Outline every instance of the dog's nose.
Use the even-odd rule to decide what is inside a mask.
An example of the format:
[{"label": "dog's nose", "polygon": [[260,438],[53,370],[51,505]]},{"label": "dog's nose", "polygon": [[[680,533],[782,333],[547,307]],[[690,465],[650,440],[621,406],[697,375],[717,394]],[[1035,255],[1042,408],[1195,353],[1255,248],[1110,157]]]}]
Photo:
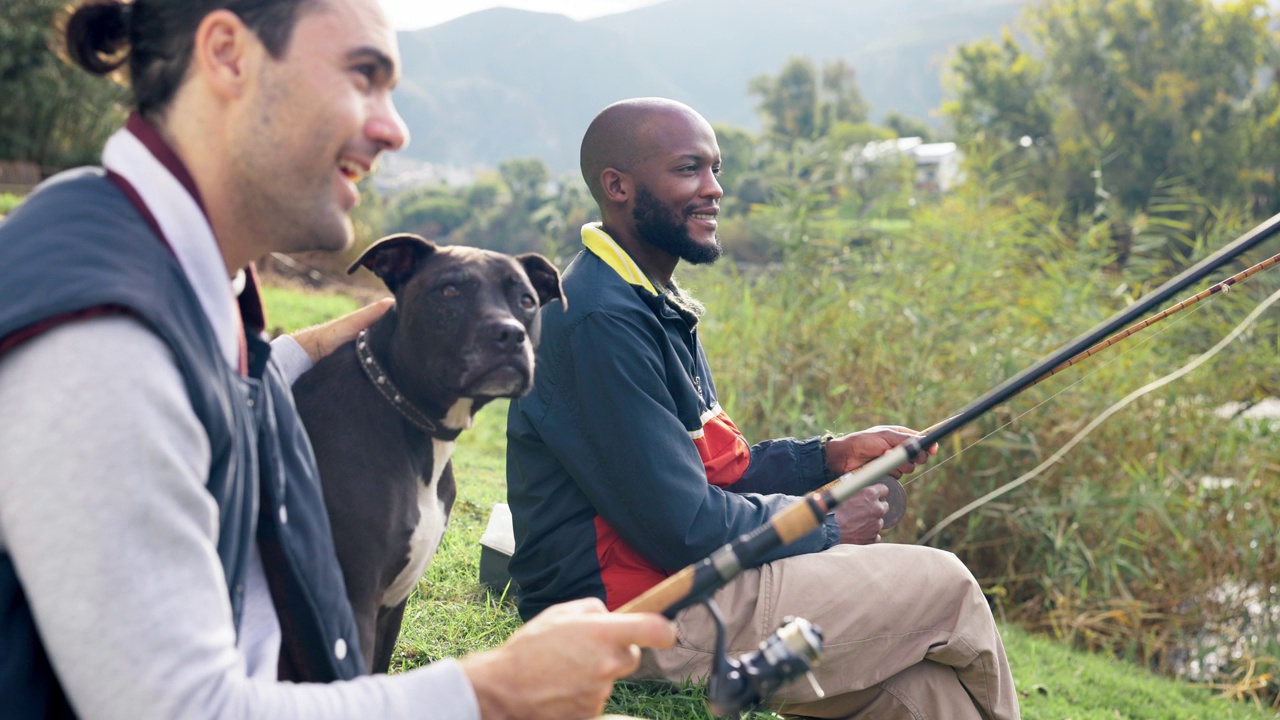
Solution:
[{"label": "dog's nose", "polygon": [[519,348],[525,340],[526,334],[524,326],[514,319],[501,320],[493,326],[493,338],[499,349],[504,352],[513,352]]}]

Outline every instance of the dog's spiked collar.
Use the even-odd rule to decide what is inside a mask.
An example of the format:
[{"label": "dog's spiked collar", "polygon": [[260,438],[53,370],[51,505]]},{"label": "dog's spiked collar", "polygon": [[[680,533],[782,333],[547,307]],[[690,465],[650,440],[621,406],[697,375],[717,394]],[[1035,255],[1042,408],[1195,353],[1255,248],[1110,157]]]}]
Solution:
[{"label": "dog's spiked collar", "polygon": [[413,425],[432,437],[447,441],[453,441],[461,434],[462,429],[440,427],[406,398],[402,392],[396,387],[389,376],[378,363],[367,341],[368,329],[361,331],[357,337],[355,345],[360,367],[375,388],[391,405],[400,414]]}]

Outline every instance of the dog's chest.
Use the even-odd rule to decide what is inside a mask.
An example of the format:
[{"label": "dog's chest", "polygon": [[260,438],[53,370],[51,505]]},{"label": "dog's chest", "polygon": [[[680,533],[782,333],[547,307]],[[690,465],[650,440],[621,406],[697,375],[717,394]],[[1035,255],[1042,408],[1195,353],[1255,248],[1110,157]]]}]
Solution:
[{"label": "dog's chest", "polygon": [[448,513],[444,501],[440,498],[438,483],[456,443],[432,438],[433,465],[429,482],[419,482],[417,492],[418,522],[410,537],[407,562],[402,570],[383,592],[380,603],[383,607],[395,607],[407,598],[425,570],[441,541],[448,519]]}]

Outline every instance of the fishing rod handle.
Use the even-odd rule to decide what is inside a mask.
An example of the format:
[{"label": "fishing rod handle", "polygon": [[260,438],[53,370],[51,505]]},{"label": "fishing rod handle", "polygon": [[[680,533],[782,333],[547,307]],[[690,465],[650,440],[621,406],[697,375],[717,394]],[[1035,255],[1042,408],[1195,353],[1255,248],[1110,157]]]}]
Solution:
[{"label": "fishing rod handle", "polygon": [[643,612],[664,613],[671,607],[688,597],[693,589],[696,565],[688,565],[622,606],[615,612],[622,613],[639,613]]},{"label": "fishing rod handle", "polygon": [[827,512],[862,489],[882,479],[920,451],[914,440],[910,440],[853,471],[845,474],[774,516],[768,523],[724,546],[707,558],[682,569],[619,608],[617,612],[655,612],[668,614],[691,603],[691,598],[698,598],[725,585],[744,569],[758,566],[766,553],[777,547],[788,545],[821,526]]}]

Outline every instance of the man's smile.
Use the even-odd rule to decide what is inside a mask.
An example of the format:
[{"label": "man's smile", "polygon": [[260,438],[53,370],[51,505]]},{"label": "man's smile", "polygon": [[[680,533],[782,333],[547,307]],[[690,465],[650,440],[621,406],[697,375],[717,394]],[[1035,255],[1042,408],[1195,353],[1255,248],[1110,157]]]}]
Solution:
[{"label": "man's smile", "polygon": [[344,158],[338,161],[338,166],[339,172],[351,182],[356,183],[360,182],[369,171],[370,167],[352,159]]},{"label": "man's smile", "polygon": [[691,219],[712,224],[717,224],[718,208],[714,208],[691,212],[688,215]]}]

